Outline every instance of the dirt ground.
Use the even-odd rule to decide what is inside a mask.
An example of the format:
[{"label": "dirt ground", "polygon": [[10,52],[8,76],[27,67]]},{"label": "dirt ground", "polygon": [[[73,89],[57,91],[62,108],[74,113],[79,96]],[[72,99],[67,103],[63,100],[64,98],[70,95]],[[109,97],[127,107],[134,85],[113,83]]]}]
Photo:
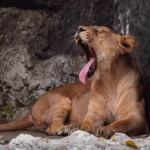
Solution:
[{"label": "dirt ground", "polygon": [[12,139],[16,137],[20,134],[27,134],[37,137],[45,137],[51,139],[59,139],[65,137],[63,136],[51,136],[47,135],[43,132],[36,130],[22,130],[20,131],[16,131],[4,132],[0,132],[0,136],[3,136],[1,140],[1,141],[5,140],[3,141],[9,141],[10,143],[11,139]]}]

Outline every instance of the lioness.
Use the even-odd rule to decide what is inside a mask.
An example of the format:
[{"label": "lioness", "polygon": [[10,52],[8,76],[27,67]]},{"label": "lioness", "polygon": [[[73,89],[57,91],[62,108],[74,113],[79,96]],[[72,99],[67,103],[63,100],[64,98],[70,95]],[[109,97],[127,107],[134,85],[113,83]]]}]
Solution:
[{"label": "lioness", "polygon": [[145,115],[142,80],[138,67],[128,53],[132,51],[137,47],[138,43],[137,39],[129,34],[124,36],[116,34],[107,27],[89,26],[79,26],[75,38],[77,43],[82,47],[85,52],[88,63],[84,67],[80,72],[79,77],[82,83],[69,84],[56,88],[40,97],[39,99],[32,108],[31,114],[22,119],[6,124],[0,125],[0,131],[17,130],[23,129],[35,125],[40,130],[44,131],[48,134],[53,135],[60,135],[69,132],[71,122],[82,127],[79,129],[92,133],[98,137],[102,136],[109,139],[115,132],[121,132],[130,135],[136,135],[149,133],[145,117]]}]

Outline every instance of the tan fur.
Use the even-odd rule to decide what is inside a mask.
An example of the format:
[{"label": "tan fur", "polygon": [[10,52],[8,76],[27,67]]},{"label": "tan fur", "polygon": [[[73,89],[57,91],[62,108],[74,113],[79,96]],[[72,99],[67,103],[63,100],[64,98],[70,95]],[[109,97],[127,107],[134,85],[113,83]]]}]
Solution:
[{"label": "tan fur", "polygon": [[16,130],[28,127],[34,124],[40,130],[44,131],[48,134],[56,135],[60,135],[68,131],[70,127],[68,124],[73,123],[81,126],[81,130],[87,131],[92,133],[97,136],[103,136],[107,138],[111,137],[115,132],[120,132],[125,133],[129,135],[136,135],[149,133],[145,117],[145,106],[144,99],[142,93],[143,88],[141,76],[137,66],[131,57],[128,53],[133,50],[137,47],[138,43],[135,37],[128,35],[124,36],[118,35],[109,29],[105,27],[89,26],[90,27],[80,26],[78,30],[82,29],[82,32],[78,32],[76,36],[82,40],[86,44],[90,45],[96,54],[97,64],[96,70],[93,76],[89,78],[86,84],[79,83],[69,84],[59,87],[43,95],[35,104],[32,109],[30,117],[28,117],[28,121],[22,122],[22,127],[18,126],[17,121],[10,123],[6,125],[0,125],[0,131],[12,130]]}]

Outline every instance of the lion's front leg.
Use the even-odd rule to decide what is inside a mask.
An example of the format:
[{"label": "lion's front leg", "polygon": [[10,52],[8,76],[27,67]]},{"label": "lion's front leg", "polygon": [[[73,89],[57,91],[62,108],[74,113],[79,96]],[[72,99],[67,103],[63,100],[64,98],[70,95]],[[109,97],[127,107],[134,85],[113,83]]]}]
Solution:
[{"label": "lion's front leg", "polygon": [[143,118],[134,116],[130,116],[130,117],[125,118],[127,119],[121,119],[123,120],[116,121],[111,124],[107,126],[100,127],[96,129],[94,135],[98,137],[110,138],[117,132],[124,133],[128,135],[138,135],[142,133],[143,133],[142,127],[145,131],[146,130],[146,126],[147,128],[145,121],[144,122]]},{"label": "lion's front leg", "polygon": [[81,130],[91,133],[94,133],[95,129],[96,129],[104,125],[104,124],[108,118],[107,117],[109,112],[108,112],[104,102],[97,98],[96,96],[92,95],[90,99],[90,101],[87,114],[84,119],[83,124],[81,127]]},{"label": "lion's front leg", "polygon": [[83,124],[80,129],[83,131],[85,131],[93,134],[95,130],[96,129],[102,126],[103,126],[104,122],[105,122],[104,118],[106,118],[102,115],[104,114],[98,114],[94,112],[90,111],[89,111],[84,120]]}]

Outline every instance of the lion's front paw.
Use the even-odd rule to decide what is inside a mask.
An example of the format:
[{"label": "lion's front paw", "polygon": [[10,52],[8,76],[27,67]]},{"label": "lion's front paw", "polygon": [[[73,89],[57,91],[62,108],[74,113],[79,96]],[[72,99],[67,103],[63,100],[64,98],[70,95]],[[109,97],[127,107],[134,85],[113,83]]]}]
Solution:
[{"label": "lion's front paw", "polygon": [[59,136],[64,135],[68,135],[68,131],[70,130],[70,125],[63,125],[61,126],[56,126],[50,127],[46,130],[46,134],[49,135],[58,135]]},{"label": "lion's front paw", "polygon": [[108,129],[110,128],[103,126],[105,127],[101,127],[97,129],[96,128],[94,135],[98,137],[103,137],[107,139],[111,138],[115,133],[115,130],[111,129]]},{"label": "lion's front paw", "polygon": [[68,135],[69,135],[78,130],[80,130],[80,126],[72,123],[71,125],[70,123],[70,130],[69,128]]}]

